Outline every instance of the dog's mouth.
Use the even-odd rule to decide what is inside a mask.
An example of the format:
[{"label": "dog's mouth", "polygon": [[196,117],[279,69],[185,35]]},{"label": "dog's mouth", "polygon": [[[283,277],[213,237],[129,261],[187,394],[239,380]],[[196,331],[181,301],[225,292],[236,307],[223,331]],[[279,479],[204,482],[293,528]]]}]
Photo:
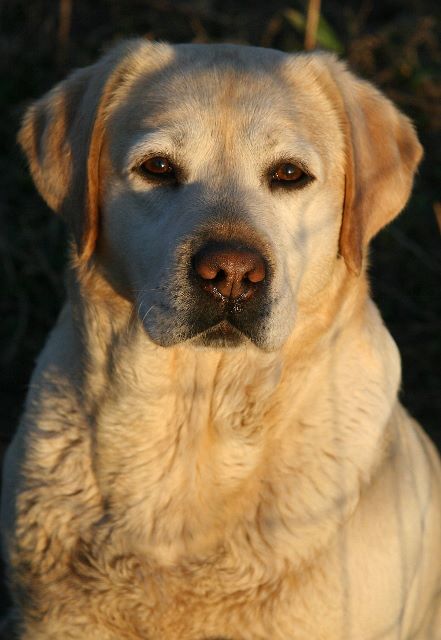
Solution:
[{"label": "dog's mouth", "polygon": [[233,347],[241,345],[247,342],[252,342],[258,347],[264,338],[268,318],[271,312],[271,303],[268,296],[249,300],[240,296],[232,300],[221,296],[213,300],[202,293],[192,308],[187,310],[184,322],[187,326],[189,331],[188,337],[192,343],[217,348]]},{"label": "dog's mouth", "polygon": [[247,339],[244,333],[231,324],[226,318],[215,325],[210,327],[194,336],[191,340],[195,345],[216,348],[229,348],[238,346],[244,343]]}]

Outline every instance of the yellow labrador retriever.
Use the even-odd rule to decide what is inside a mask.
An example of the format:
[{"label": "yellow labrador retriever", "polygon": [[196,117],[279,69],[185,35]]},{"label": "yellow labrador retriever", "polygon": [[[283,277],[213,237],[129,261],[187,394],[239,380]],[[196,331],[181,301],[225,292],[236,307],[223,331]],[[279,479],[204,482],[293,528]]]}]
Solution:
[{"label": "yellow labrador retriever", "polygon": [[330,54],[288,55],[272,50],[226,45],[164,45],[135,39],[118,47],[93,66],[77,71],[29,109],[19,136],[37,186],[47,203],[67,220],[73,239],[68,301],[34,372],[25,413],[6,462],[3,507],[4,547],[15,605],[13,637],[28,640],[439,640],[441,636],[441,467],[433,446],[397,401],[401,367],[397,349],[369,296],[366,267],[368,241],[403,208],[422,152],[410,121],[370,84],[355,77]]}]

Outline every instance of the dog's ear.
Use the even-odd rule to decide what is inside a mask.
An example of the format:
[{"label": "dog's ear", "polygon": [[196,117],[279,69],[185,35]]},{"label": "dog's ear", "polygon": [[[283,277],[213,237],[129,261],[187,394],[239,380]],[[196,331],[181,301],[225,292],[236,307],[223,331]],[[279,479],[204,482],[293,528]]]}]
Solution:
[{"label": "dog's ear", "polygon": [[106,108],[121,75],[121,62],[128,49],[127,45],[118,47],[94,65],[76,71],[28,109],[25,115],[18,139],[28,159],[34,181],[40,193],[50,207],[65,218],[75,239],[80,262],[86,262],[92,254],[95,246],[98,230],[99,159],[104,136]]},{"label": "dog's ear", "polygon": [[340,104],[342,124],[345,130],[346,151],[345,193],[340,240],[340,252],[349,270],[357,274],[361,271],[364,251],[372,237],[398,214],[407,202],[412,186],[415,171],[422,157],[422,149],[412,124],[392,103],[371,84],[356,77],[346,69],[345,65],[332,56],[323,54],[319,57],[324,61],[332,80],[341,96]]}]

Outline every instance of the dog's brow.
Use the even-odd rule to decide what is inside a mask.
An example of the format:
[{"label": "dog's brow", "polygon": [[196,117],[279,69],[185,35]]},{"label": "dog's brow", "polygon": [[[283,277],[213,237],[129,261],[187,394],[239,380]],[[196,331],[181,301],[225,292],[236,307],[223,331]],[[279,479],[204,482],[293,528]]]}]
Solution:
[{"label": "dog's brow", "polygon": [[315,149],[311,143],[301,136],[294,135],[289,137],[285,135],[284,137],[272,137],[271,142],[266,151],[266,157],[272,161],[289,159],[295,161],[306,168],[319,180],[324,179],[326,171],[325,163],[319,151]]},{"label": "dog's brow", "polygon": [[141,132],[135,137],[134,141],[129,147],[127,155],[127,161],[130,165],[138,160],[148,152],[158,153],[173,152],[182,148],[185,139],[185,135],[182,130],[167,130],[163,129],[146,132]]},{"label": "dog's brow", "polygon": [[[320,153],[302,134],[292,132],[287,134],[287,130],[278,127],[273,130],[261,130],[259,137],[254,135],[251,141],[262,163],[275,161],[279,159],[289,159],[296,160],[309,169],[318,180],[323,179],[325,170],[324,163]],[[131,165],[137,162],[147,153],[165,153],[174,154],[184,148],[189,136],[182,125],[178,127],[170,127],[140,132],[136,135],[133,143],[129,145],[127,156],[127,163]]]}]

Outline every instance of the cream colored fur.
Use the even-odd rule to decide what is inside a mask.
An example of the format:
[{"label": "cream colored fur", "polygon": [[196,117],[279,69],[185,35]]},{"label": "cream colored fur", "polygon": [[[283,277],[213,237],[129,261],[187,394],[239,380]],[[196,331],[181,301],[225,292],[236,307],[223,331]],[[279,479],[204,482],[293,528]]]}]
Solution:
[{"label": "cream colored fur", "polygon": [[[66,218],[74,237],[67,303],[36,367],[21,424],[6,458],[3,499],[4,546],[15,605],[15,637],[26,640],[441,640],[441,467],[432,443],[399,404],[400,364],[398,351],[369,295],[365,272],[368,241],[405,206],[421,151],[411,124],[372,86],[352,76],[340,62],[325,54],[290,56],[273,51],[242,47],[153,45],[141,40],[124,44],[87,69],[78,71],[29,110],[20,137],[38,188],[49,204]],[[220,237],[254,237],[264,244],[272,259],[271,308],[260,330],[258,344],[246,339],[237,348],[207,348],[188,335],[185,314],[191,308],[179,253],[200,229]],[[275,193],[262,178],[271,163],[286,157],[307,164],[316,180],[302,189]],[[149,154],[173,157],[186,170],[181,185],[172,190],[148,183],[133,168]]]}]

